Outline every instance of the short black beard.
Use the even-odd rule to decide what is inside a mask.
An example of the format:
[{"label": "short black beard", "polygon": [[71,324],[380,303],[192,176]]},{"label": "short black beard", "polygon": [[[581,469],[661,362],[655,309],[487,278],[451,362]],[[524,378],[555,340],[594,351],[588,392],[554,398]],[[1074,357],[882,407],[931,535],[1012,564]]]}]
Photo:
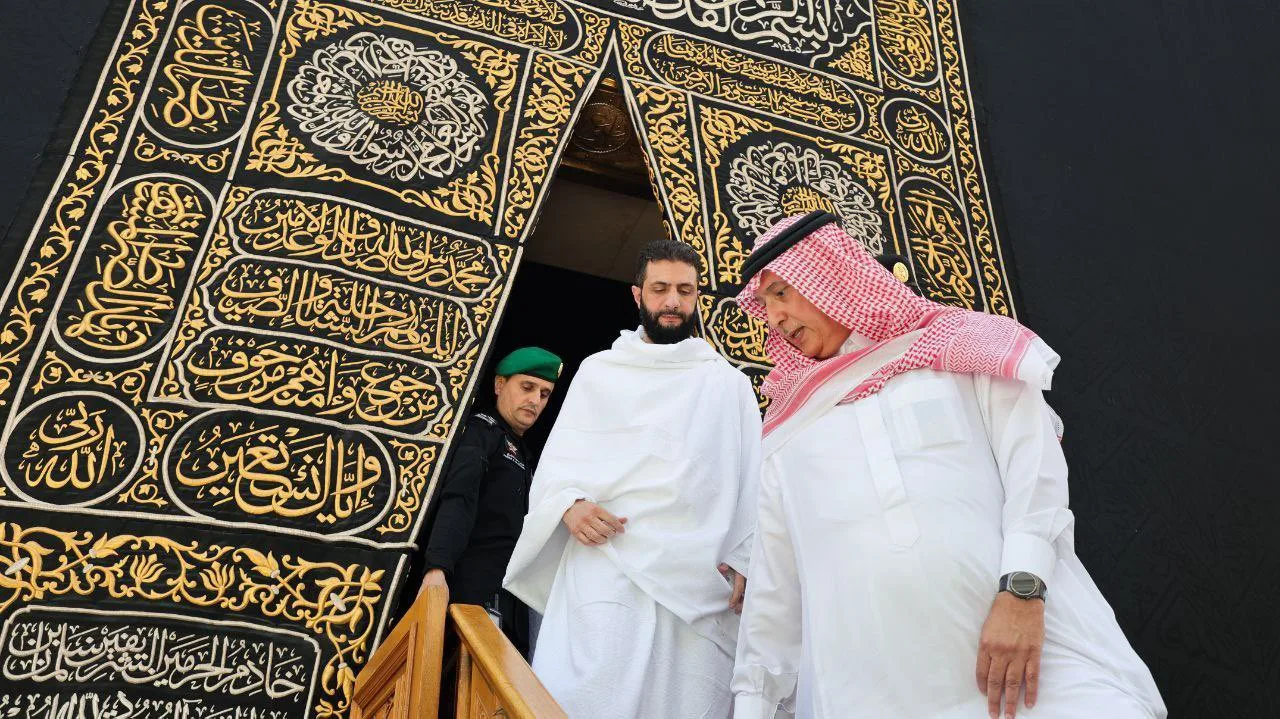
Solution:
[{"label": "short black beard", "polygon": [[[693,315],[684,315],[677,312],[664,312],[657,314],[651,314],[641,305],[639,312],[642,326],[648,338],[655,344],[675,344],[693,336],[696,329]],[[682,320],[681,324],[671,327],[661,325],[659,321],[662,315],[679,316]]]}]

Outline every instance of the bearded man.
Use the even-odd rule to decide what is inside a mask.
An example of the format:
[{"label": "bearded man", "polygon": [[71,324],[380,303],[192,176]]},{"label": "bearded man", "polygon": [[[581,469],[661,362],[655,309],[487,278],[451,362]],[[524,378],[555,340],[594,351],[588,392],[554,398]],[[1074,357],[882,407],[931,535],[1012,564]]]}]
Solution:
[{"label": "bearded man", "polygon": [[570,717],[725,718],[733,710],[729,684],[753,526],[759,456],[760,416],[749,381],[695,334],[700,260],[688,244],[659,240],[642,249],[633,295],[643,323],[636,331],[624,331],[611,348],[585,359],[572,383],[535,473],[527,516],[503,586],[544,616],[532,662],[536,674]]},{"label": "bearded man", "polygon": [[775,366],[762,388],[772,401],[765,419],[758,527],[735,670],[736,719],[771,719],[781,703],[803,718],[1021,716],[1032,719],[1165,717],[1166,711],[1150,673],[1127,642],[1109,607],[1074,553],[1066,464],[1059,441],[1060,425],[1043,398],[1059,358],[1043,341],[1011,319],[946,307],[914,295],[824,212],[782,220],[759,239],[745,264],[740,306],[769,327],[766,349]]}]

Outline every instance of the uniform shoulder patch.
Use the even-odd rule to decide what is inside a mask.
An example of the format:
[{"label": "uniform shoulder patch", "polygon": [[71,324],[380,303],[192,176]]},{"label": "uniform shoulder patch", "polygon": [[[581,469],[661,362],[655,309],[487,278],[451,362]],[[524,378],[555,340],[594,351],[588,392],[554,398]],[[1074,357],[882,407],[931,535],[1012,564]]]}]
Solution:
[{"label": "uniform shoulder patch", "polygon": [[496,419],[489,415],[484,413],[477,413],[473,415],[473,417],[482,421],[492,426],[497,426],[497,422]]}]

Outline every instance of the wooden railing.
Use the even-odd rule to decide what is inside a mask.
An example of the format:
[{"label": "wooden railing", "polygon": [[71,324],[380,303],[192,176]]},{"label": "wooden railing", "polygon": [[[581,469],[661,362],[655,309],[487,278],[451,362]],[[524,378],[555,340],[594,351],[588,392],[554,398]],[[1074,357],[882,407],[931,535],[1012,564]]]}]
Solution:
[{"label": "wooden railing", "polygon": [[357,677],[352,699],[351,719],[425,719],[438,716],[442,655],[449,592],[443,587],[431,586],[421,593],[408,611],[399,621]]},{"label": "wooden railing", "polygon": [[479,718],[502,717],[512,719],[567,719],[565,714],[536,677],[522,656],[496,626],[482,607],[471,605],[453,605],[449,610],[451,628],[461,637],[457,692],[458,717]]},{"label": "wooden railing", "polygon": [[[442,587],[428,587],[414,602],[357,677],[352,699],[352,719],[430,719],[438,715],[441,691],[457,692],[457,717],[467,719],[567,719],[565,715],[533,673],[528,664],[480,606],[448,605],[448,591]],[[442,655],[446,630],[458,636],[460,646],[456,687],[441,686]]]}]

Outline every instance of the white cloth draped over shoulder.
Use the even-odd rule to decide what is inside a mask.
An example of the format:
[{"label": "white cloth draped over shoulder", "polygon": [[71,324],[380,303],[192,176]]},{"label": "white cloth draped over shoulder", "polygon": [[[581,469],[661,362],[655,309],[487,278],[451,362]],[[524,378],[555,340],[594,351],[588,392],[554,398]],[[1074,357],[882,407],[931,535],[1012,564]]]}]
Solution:
[{"label": "white cloth draped over shoulder", "polygon": [[[704,340],[693,338],[672,345],[647,344],[640,331],[624,331],[610,349],[591,356],[579,368],[543,452],[531,488],[529,513],[509,564],[504,586],[536,611],[544,614],[555,583],[565,581],[563,563],[572,539],[561,518],[577,499],[584,498],[627,520],[626,531],[599,548],[579,548],[601,553],[630,582],[701,636],[733,654],[739,621],[728,607],[730,587],[716,569],[722,561],[745,575],[754,527],[760,452],[761,423],[756,398],[746,377],[721,358]],[[554,628],[543,624],[543,636]]]}]

